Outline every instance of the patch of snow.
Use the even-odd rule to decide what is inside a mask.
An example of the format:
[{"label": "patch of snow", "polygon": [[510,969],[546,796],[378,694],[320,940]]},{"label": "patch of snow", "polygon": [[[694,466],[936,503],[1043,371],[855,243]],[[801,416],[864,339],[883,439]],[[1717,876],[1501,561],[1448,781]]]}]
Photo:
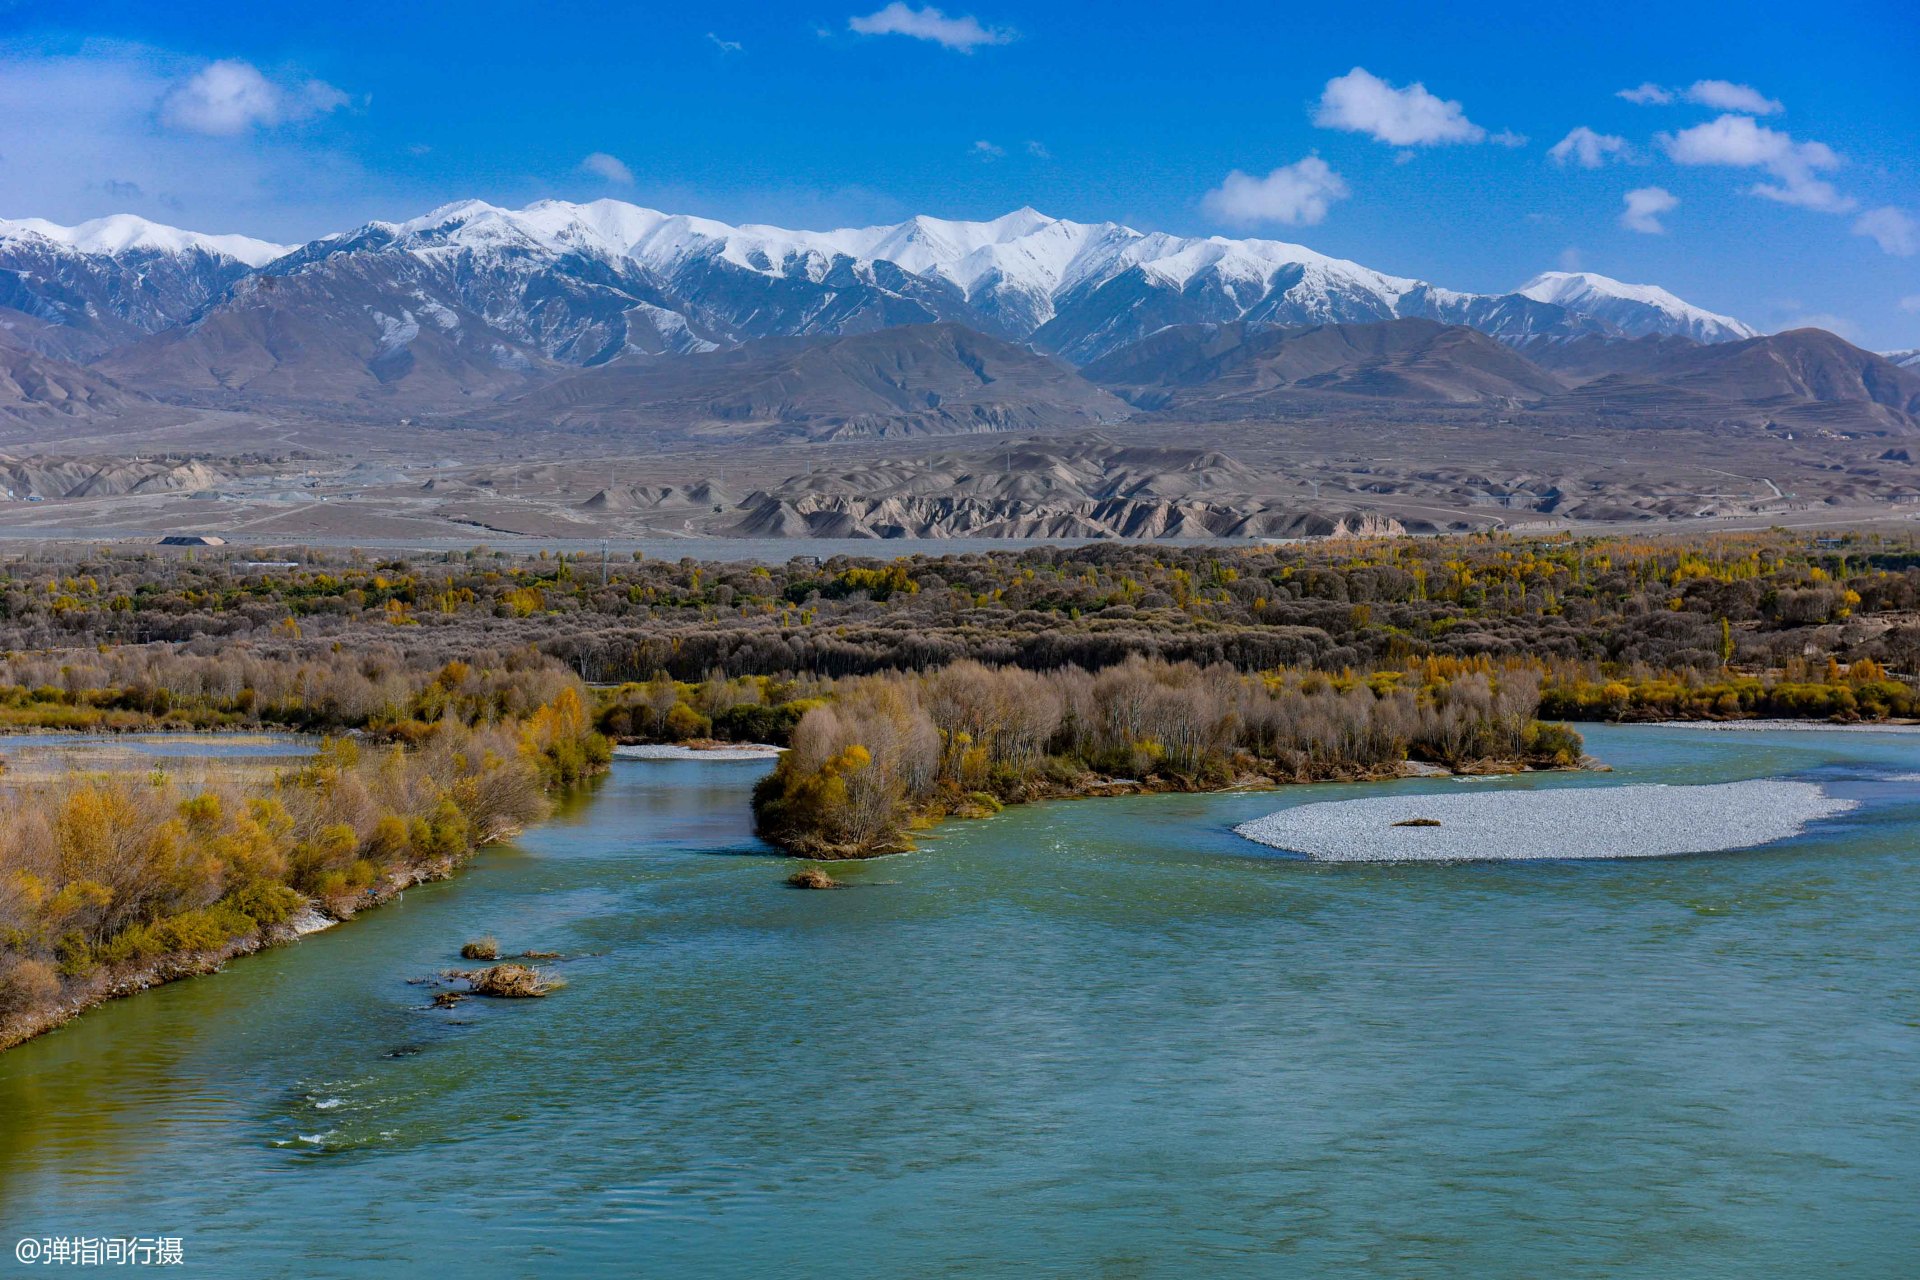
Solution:
[{"label": "patch of snow", "polygon": [[383,353],[390,352],[411,343],[419,334],[420,326],[411,313],[403,309],[400,318],[389,316],[382,312],[370,309],[373,317],[381,325],[380,348]]},{"label": "patch of snow", "polygon": [[419,304],[421,313],[444,332],[451,332],[460,328],[460,321],[457,315],[449,308],[425,295],[416,292],[415,296]]},{"label": "patch of snow", "polygon": [[502,368],[523,372],[532,369],[532,362],[524,353],[500,343],[494,343],[490,350],[494,363]]}]

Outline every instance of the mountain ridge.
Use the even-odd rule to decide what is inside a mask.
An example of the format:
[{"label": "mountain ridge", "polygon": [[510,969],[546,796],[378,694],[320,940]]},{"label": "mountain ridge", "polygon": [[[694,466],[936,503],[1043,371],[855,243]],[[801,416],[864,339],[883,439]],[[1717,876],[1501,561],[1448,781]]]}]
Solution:
[{"label": "mountain ridge", "polygon": [[[952,322],[1086,364],[1171,324],[1246,322],[1277,328],[1418,318],[1466,325],[1500,339],[1681,333],[1702,341],[1740,340],[1755,332],[1739,321],[1691,305],[1654,286],[1627,285],[1594,274],[1549,273],[1503,295],[1467,293],[1383,272],[1285,241],[1143,232],[1118,222],[1079,223],[1024,208],[980,223],[917,216],[896,224],[808,232],[671,214],[619,201],[541,201],[516,210],[469,199],[398,222],[374,221],[295,246],[185,232],[121,214],[68,229],[31,219],[0,223],[0,307],[24,318],[0,340],[86,360],[176,329],[223,324],[222,309],[259,310],[260,293],[240,286],[271,277],[302,282],[288,296],[308,313],[275,324],[312,330],[332,305],[335,323],[364,331],[364,314],[458,316],[462,330],[440,330],[478,362],[497,347],[529,358],[588,368],[634,352],[696,351],[768,338],[841,335],[902,325]],[[365,346],[358,333],[325,338],[325,349]],[[494,381],[484,375],[464,395]]]}]

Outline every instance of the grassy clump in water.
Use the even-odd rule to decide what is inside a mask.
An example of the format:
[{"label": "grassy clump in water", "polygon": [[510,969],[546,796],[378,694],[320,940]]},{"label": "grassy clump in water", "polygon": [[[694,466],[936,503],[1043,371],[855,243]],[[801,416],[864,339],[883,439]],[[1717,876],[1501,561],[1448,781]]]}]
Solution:
[{"label": "grassy clump in water", "polygon": [[475,994],[501,998],[530,998],[543,997],[562,987],[564,983],[531,966],[509,962],[462,974]]}]

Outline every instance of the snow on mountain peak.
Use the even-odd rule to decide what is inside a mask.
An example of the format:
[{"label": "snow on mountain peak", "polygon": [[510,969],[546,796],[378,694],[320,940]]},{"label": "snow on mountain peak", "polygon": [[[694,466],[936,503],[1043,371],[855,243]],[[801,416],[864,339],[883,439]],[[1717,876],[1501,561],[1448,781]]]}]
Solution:
[{"label": "snow on mountain peak", "polygon": [[1626,299],[1652,305],[1682,310],[1691,308],[1674,295],[1656,286],[1628,284],[1591,272],[1551,271],[1540,273],[1515,292],[1539,301],[1557,303],[1561,300],[1594,295]]},{"label": "snow on mountain peak", "polygon": [[[1582,332],[1614,335],[1676,334],[1716,343],[1755,335],[1748,325],[1690,305],[1662,289],[1583,272],[1545,272],[1514,294],[1482,295],[1446,290],[1283,241],[1142,231],[1117,222],[1079,223],[1023,207],[982,222],[920,215],[894,224],[810,231],[673,214],[611,199],[580,203],[545,199],[514,210],[478,200],[454,201],[402,222],[373,222],[296,249],[238,236],[201,236],[122,214],[68,229],[35,219],[0,223],[0,241],[95,255],[201,250],[226,256],[204,287],[224,290],[243,272],[286,256],[276,270],[303,273],[341,255],[412,255],[426,272],[401,267],[406,280],[435,280],[447,305],[484,315],[562,359],[630,340],[658,346],[948,318],[1043,346],[1074,359],[1093,358],[1162,324],[1245,321],[1265,325],[1360,323],[1412,316],[1472,326],[1501,338]],[[613,271],[561,286],[566,302],[548,307],[554,291],[526,287],[536,275],[580,276],[577,260],[602,262]],[[649,321],[631,338],[626,310],[641,303],[663,316],[685,312],[678,329],[665,320]],[[182,291],[179,310],[201,305],[205,288]]]},{"label": "snow on mountain peak", "polygon": [[221,255],[254,267],[262,266],[295,248],[239,235],[208,235],[159,224],[131,214],[116,214],[65,227],[40,218],[0,220],[0,241],[34,235],[80,253],[114,258],[133,251],[163,252],[177,255],[196,250]]},{"label": "snow on mountain peak", "polygon": [[1086,224],[1053,218],[1027,206],[987,221],[950,220],[921,215],[896,224],[811,231],[672,215],[615,200],[581,204],[548,199],[514,211],[473,200],[446,205],[407,222],[374,224],[419,249],[514,246],[631,259],[667,276],[694,259],[713,258],[762,275],[822,278],[837,258],[861,264],[888,262],[911,274],[946,282],[969,298],[986,289],[1022,294],[1042,315],[1051,313],[1053,298],[1078,284],[1097,284],[1134,267],[1165,286],[1182,287],[1201,271],[1216,270],[1239,281],[1266,281],[1292,265],[1375,297],[1388,306],[1419,283],[1387,275],[1286,242],[1144,233],[1117,223]]},{"label": "snow on mountain peak", "polygon": [[1621,321],[1636,308],[1650,308],[1670,319],[1685,335],[1709,342],[1755,337],[1759,333],[1739,320],[1694,306],[1658,286],[1630,284],[1591,272],[1550,271],[1539,274],[1516,291],[1522,296],[1575,310],[1617,323],[1629,333],[1653,331],[1646,326]]},{"label": "snow on mountain peak", "polygon": [[[1303,323],[1415,315],[1452,319],[1501,311],[1496,300],[1444,290],[1283,241],[1143,232],[1116,222],[1080,223],[1051,217],[1027,206],[983,222],[916,216],[895,224],[811,231],[669,214],[607,198],[583,205],[548,199],[514,211],[475,201],[453,203],[404,224],[382,224],[419,252],[507,249],[629,260],[669,280],[716,263],[770,278],[793,278],[823,285],[839,261],[851,262],[864,279],[878,262],[954,289],[969,303],[1023,335],[1053,319],[1065,299],[1135,272],[1156,290],[1185,291],[1202,282],[1216,300],[1206,304],[1209,319],[1258,314],[1271,321]],[[1707,343],[1753,336],[1755,331],[1736,320],[1692,306],[1662,289],[1582,272],[1548,272],[1533,279],[1510,301],[1541,302],[1626,335],[1678,332]],[[1552,325],[1551,316],[1499,322]]]}]

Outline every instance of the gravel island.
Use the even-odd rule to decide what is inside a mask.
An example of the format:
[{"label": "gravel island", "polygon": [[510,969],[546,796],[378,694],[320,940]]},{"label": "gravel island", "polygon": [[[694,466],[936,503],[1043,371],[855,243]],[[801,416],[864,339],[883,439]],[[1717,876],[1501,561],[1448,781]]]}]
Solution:
[{"label": "gravel island", "polygon": [[1698,786],[1637,785],[1488,790],[1454,795],[1404,795],[1297,805],[1234,828],[1249,840],[1323,861],[1378,862],[1639,858],[1714,852],[1755,847],[1797,835],[1811,823],[1852,809],[1855,802],[1833,797],[1811,782],[1761,780]]}]

